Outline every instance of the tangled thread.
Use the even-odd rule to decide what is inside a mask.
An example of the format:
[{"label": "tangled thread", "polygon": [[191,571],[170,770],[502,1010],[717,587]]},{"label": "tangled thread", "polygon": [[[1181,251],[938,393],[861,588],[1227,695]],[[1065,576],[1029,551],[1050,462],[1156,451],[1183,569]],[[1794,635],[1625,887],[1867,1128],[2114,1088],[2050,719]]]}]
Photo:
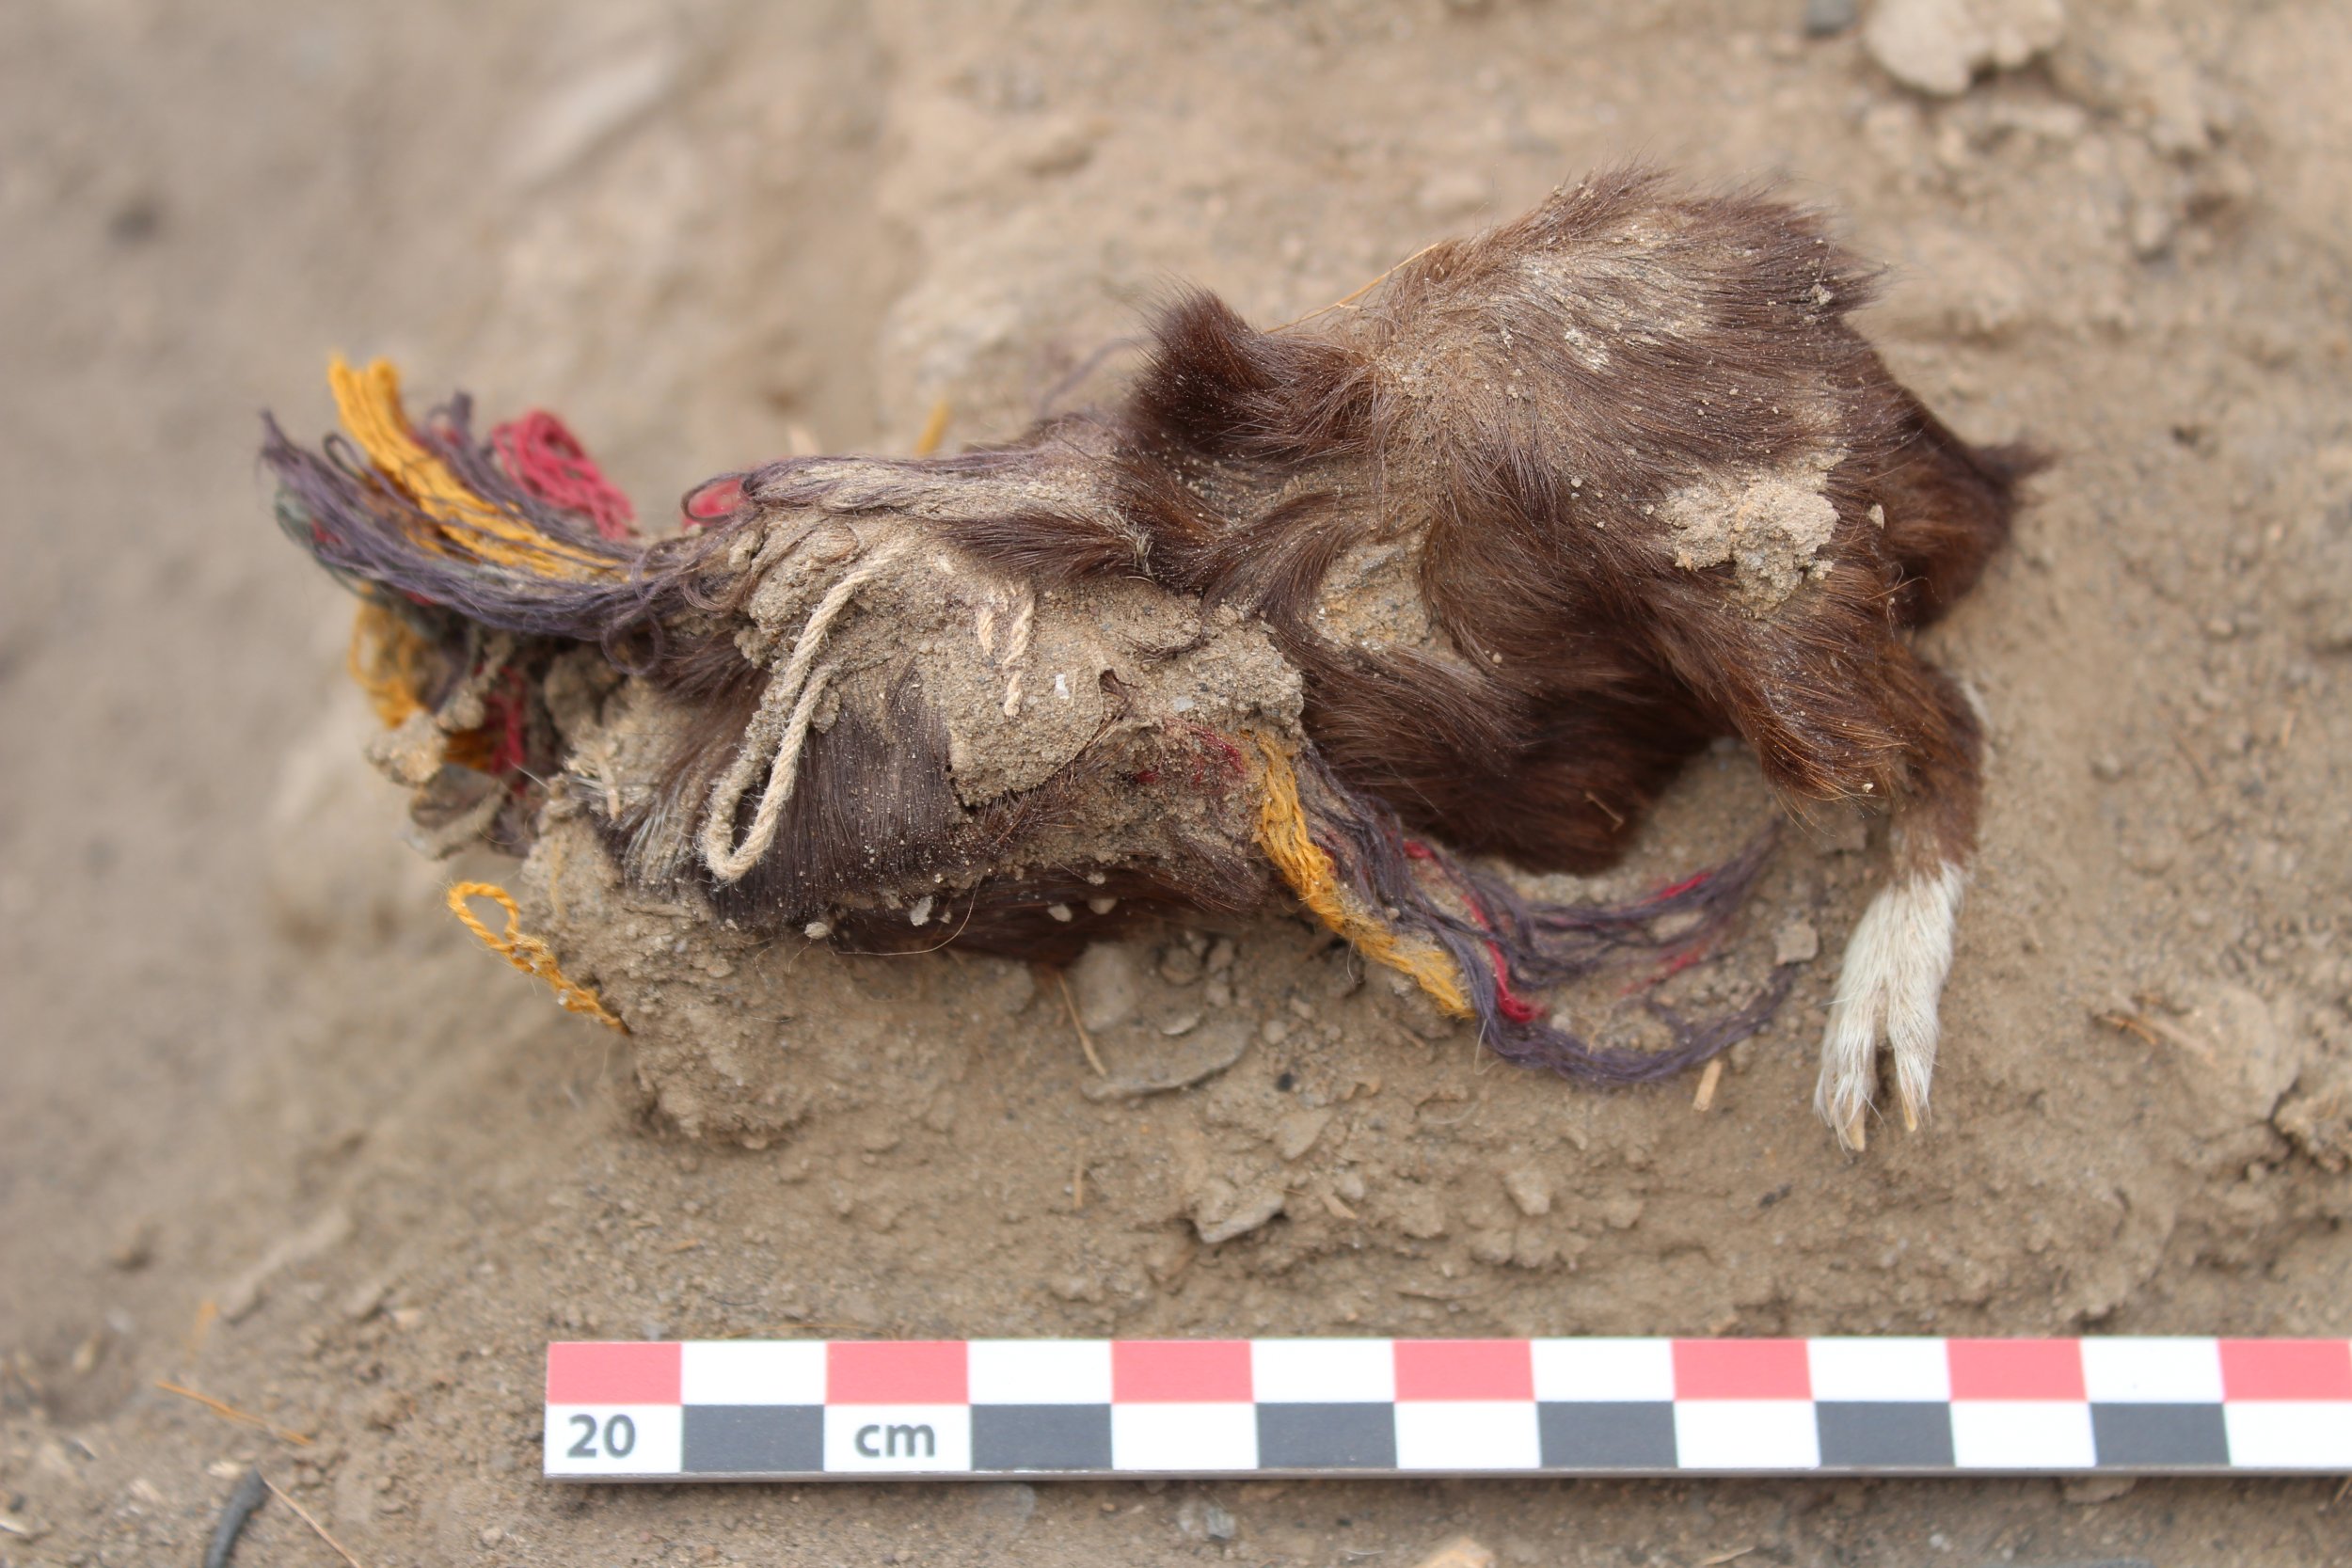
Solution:
[{"label": "tangled thread", "polygon": [[329,366],[329,383],[342,423],[379,473],[411,499],[442,531],[442,539],[419,541],[437,553],[448,554],[453,543],[487,562],[562,579],[611,575],[611,562],[547,534],[523,518],[488,502],[463,483],[444,462],[418,440],[403,411],[397,370],[387,360],[377,359],[360,372],[338,356]]},{"label": "tangled thread", "polygon": [[355,617],[347,657],[347,669],[385,728],[396,728],[423,708],[421,696],[422,666],[427,649],[422,636],[389,607],[374,600],[362,600]]},{"label": "tangled thread", "polygon": [[603,538],[618,541],[632,536],[636,513],[627,495],[606,478],[570,430],[554,414],[534,409],[517,419],[493,427],[490,438],[509,477],[523,490],[548,503],[586,516]]}]

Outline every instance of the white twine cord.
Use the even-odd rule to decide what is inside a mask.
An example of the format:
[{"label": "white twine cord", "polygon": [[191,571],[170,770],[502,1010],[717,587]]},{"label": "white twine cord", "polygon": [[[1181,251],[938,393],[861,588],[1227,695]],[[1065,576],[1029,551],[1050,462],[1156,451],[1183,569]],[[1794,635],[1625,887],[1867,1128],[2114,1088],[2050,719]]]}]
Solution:
[{"label": "white twine cord", "polygon": [[1024,584],[1009,632],[1007,652],[999,666],[1007,668],[1018,665],[1025,657],[1033,630],[1037,601],[1034,588]]},{"label": "white twine cord", "polygon": [[1017,717],[1021,702],[1021,674],[1017,667],[1026,656],[1033,629],[1037,601],[1034,588],[1025,584],[1009,631],[1007,654],[999,662],[999,668],[1015,669],[1005,689],[1001,709],[1007,719]]},{"label": "white twine cord", "polygon": [[[772,675],[735,760],[714,785],[707,810],[701,846],[706,864],[722,883],[732,883],[747,874],[771,848],[784,810],[796,785],[799,761],[818,704],[838,669],[835,663],[811,673],[834,625],[858,593],[904,553],[905,540],[894,540],[878,548],[833,585],[813,611],[796,640],[789,660]],[[750,829],[739,847],[734,841],[734,819],[743,795],[763,765],[769,774]],[[773,734],[775,750],[770,754],[766,742]]]}]

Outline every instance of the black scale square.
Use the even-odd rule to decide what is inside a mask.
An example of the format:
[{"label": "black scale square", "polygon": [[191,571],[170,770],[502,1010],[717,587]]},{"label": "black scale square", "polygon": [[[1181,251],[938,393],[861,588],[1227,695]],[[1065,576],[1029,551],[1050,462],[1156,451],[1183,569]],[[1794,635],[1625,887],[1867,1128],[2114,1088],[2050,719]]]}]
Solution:
[{"label": "black scale square", "polygon": [[1540,1460],[1545,1468],[1670,1470],[1677,1466],[1677,1453],[1673,1403],[1662,1402],[1546,1402],[1538,1404]]},{"label": "black scale square", "polygon": [[1112,1464],[1111,1410],[1107,1404],[974,1404],[971,1408],[972,1467],[975,1471],[1058,1470],[1110,1470]]},{"label": "black scale square", "polygon": [[682,1472],[691,1474],[821,1473],[823,1469],[823,1410],[821,1406],[688,1404],[682,1407]]},{"label": "black scale square", "polygon": [[1821,1402],[1815,1403],[1820,1465],[1834,1468],[1949,1468],[1956,1463],[1949,1404],[1943,1402]]},{"label": "black scale square", "polygon": [[1395,1414],[1392,1402],[1269,1402],[1257,1405],[1259,1467],[1266,1469],[1391,1468],[1396,1465]]},{"label": "black scale square", "polygon": [[2097,1464],[2102,1466],[2226,1466],[2230,1462],[2224,1410],[2220,1403],[2092,1403],[2090,1409]]}]

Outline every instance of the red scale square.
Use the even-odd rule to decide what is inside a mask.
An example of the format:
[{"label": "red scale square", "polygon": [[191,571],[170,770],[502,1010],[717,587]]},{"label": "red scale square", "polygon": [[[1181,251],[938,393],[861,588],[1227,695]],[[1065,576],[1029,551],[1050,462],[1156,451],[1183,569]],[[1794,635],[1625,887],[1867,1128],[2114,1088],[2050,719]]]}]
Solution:
[{"label": "red scale square", "polygon": [[1250,1344],[1247,1341],[1120,1340],[1112,1343],[1112,1396],[1115,1403],[1183,1402],[1249,1402],[1253,1398]]},{"label": "red scale square", "polygon": [[827,1404],[960,1404],[968,1402],[967,1342],[959,1341],[834,1341],[827,1345],[826,1397]]},{"label": "red scale square", "polygon": [[1526,1340],[1400,1340],[1393,1342],[1395,1390],[1397,1401],[1534,1401],[1532,1349]]},{"label": "red scale square", "polygon": [[1954,1339],[1947,1341],[1952,1398],[1956,1401],[2083,1401],[2088,1399],[2078,1339]]},{"label": "red scale square", "polygon": [[1679,1400],[1806,1400],[1811,1398],[1809,1350],[1804,1339],[1677,1339],[1673,1346],[1676,1399]]},{"label": "red scale square", "polygon": [[2221,1339],[2219,1345],[2225,1401],[2352,1401],[2352,1344],[2343,1339],[2303,1340],[2289,1339],[2242,1340]]},{"label": "red scale square", "polygon": [[677,1404],[681,1400],[681,1346],[675,1342],[555,1342],[548,1345],[546,1402],[560,1405]]}]

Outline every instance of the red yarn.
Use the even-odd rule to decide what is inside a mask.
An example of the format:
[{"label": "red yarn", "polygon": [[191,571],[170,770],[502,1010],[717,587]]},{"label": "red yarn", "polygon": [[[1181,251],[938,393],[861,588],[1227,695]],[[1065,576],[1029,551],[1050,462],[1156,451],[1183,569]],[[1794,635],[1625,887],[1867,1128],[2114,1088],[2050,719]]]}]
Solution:
[{"label": "red yarn", "polygon": [[681,510],[689,526],[698,526],[727,517],[742,505],[744,498],[740,475],[725,475],[707,481],[688,493],[681,503]]},{"label": "red yarn", "polygon": [[1712,870],[1705,870],[1665,887],[1653,894],[1648,901],[1653,904],[1663,901],[1698,887],[1708,880],[1712,874]]},{"label": "red yarn", "polygon": [[[1484,942],[1488,951],[1496,983],[1496,1006],[1506,1019],[1518,1023],[1534,1022],[1543,1016],[1541,1008],[1517,995],[1512,990],[1508,975],[1508,963],[1500,943],[1490,939]],[[1402,845],[1408,859],[1424,863],[1436,862],[1437,857],[1429,847],[1418,840],[1406,839]],[[1471,911],[1482,927],[1492,930],[1491,919],[1479,900],[1466,894]]]},{"label": "red yarn", "polygon": [[510,480],[539,500],[587,516],[603,538],[618,540],[633,535],[635,514],[628,496],[603,475],[575,436],[555,416],[543,410],[532,410],[516,420],[495,426],[490,437]]},{"label": "red yarn", "polygon": [[1510,985],[1505,958],[1499,943],[1489,940],[1486,943],[1494,970],[1497,989],[1497,1008],[1508,1019],[1516,1022],[1524,1023],[1534,1022],[1542,1016],[1541,1008],[1516,995]]}]

